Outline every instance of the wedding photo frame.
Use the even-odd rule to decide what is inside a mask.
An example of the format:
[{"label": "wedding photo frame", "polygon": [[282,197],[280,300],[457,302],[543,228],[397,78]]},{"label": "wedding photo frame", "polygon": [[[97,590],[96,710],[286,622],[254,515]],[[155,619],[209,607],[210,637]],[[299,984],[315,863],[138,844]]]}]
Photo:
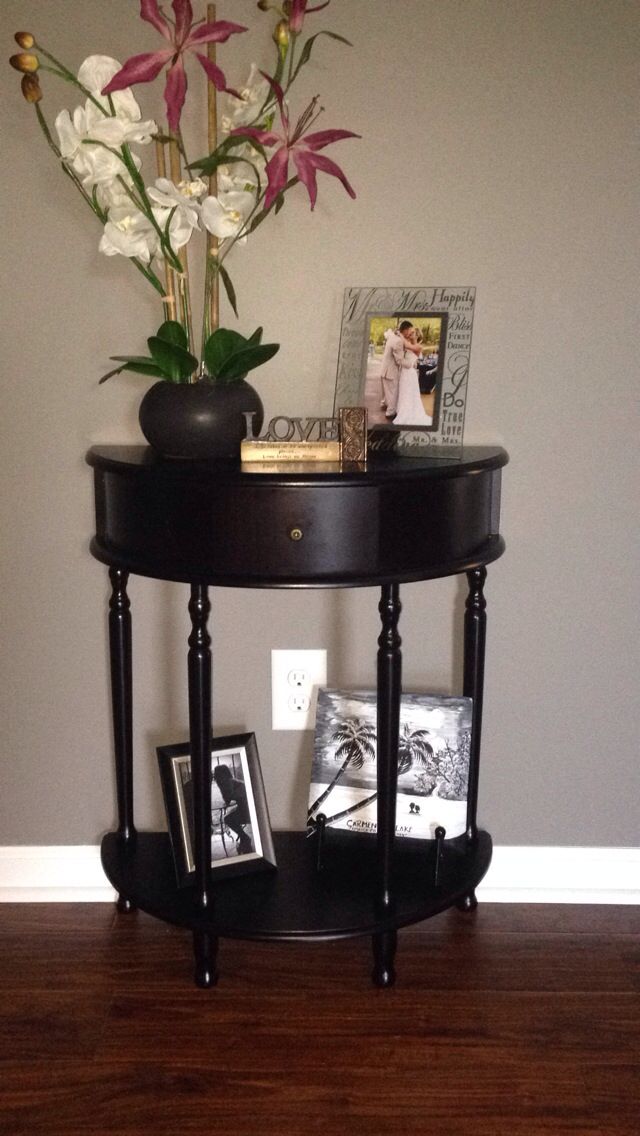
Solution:
[{"label": "wedding photo frame", "polygon": [[[273,869],[276,865],[273,841],[255,737],[252,733],[213,738],[211,756],[211,801],[212,823],[211,867],[217,878],[226,878],[253,872]],[[193,789],[189,743],[158,747],[157,753],[169,832],[179,886],[188,886],[195,879]]]},{"label": "wedding photo frame", "polygon": [[[475,287],[424,286],[420,287],[350,287],[345,289],[334,406],[365,406],[368,414],[370,451],[394,450],[407,456],[441,452],[446,456],[462,446],[475,298]],[[400,381],[402,394],[387,385],[389,351],[398,343],[404,359]]]}]

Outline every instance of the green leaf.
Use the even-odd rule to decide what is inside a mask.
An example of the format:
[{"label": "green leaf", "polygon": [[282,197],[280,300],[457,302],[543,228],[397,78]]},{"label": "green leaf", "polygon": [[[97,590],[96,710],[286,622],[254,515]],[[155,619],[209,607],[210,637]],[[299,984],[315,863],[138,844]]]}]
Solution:
[{"label": "green leaf", "polygon": [[103,383],[113,376],[119,374],[127,368],[123,365],[111,370],[102,376],[99,380],[99,384]]},{"label": "green leaf", "polygon": [[275,216],[279,213],[285,204],[285,200],[284,193],[279,193],[275,200]]},{"label": "green leaf", "polygon": [[354,46],[346,38],[336,33],[329,31],[320,31],[308,39],[304,45],[299,60],[292,77],[289,86],[295,80],[301,69],[309,60],[315,40],[324,35],[329,37],[348,46]]},{"label": "green leaf", "polygon": [[256,345],[261,343],[263,332],[263,327],[258,327],[254,332],[247,340],[247,345]]},{"label": "green leaf", "polygon": [[147,340],[148,346],[154,361],[161,369],[164,376],[174,381],[184,381],[197,369],[198,361],[192,354],[176,344],[164,340],[154,335]]},{"label": "green leaf", "polygon": [[224,285],[227,297],[237,319],[238,317],[237,300],[235,290],[228,272],[226,268],[221,263],[218,266],[218,271]]},{"label": "green leaf", "polygon": [[[282,86],[282,82],[286,58],[286,54],[278,48],[277,55],[277,62],[276,69],[272,77],[275,82]],[[275,101],[273,92],[270,87],[261,109],[261,116],[269,104],[273,100]]]},{"label": "green leaf", "polygon": [[165,341],[176,345],[186,350],[188,349],[188,341],[186,332],[182,325],[178,321],[172,320],[168,320],[163,323],[156,333],[157,337]]},{"label": "green leaf", "polygon": [[243,134],[236,134],[230,140],[232,144],[241,146],[247,143],[261,155],[266,161],[268,157],[265,147],[252,136]]},{"label": "green leaf", "polygon": [[229,136],[220,143],[212,153],[200,159],[193,161],[186,167],[189,169],[202,169],[210,163],[214,163],[213,168],[225,161],[225,156],[228,152],[233,141]]},{"label": "green leaf", "polygon": [[218,372],[216,377],[221,381],[228,382],[242,378],[247,372],[265,363],[275,355],[279,349],[279,344],[265,344],[248,346],[232,355]]},{"label": "green leaf", "polygon": [[190,163],[187,168],[199,170],[202,174],[211,174],[221,165],[246,160],[246,158],[239,157],[229,153],[234,147],[238,147],[248,143],[266,160],[267,156],[264,146],[251,137],[243,134],[231,137],[229,136],[209,155]]},{"label": "green leaf", "polygon": [[171,209],[167,218],[166,223],[164,229],[164,240],[165,244],[170,245],[170,225],[177,208],[177,205]]},{"label": "green leaf", "polygon": [[204,347],[204,359],[208,374],[216,378],[220,369],[231,356],[246,347],[247,341],[241,334],[233,330],[225,328],[219,328],[209,336]]},{"label": "green leaf", "polygon": [[145,357],[115,356],[111,360],[121,363],[121,365],[105,374],[100,378],[99,383],[103,383],[109,378],[124,371],[129,371],[161,378],[165,377],[163,371],[155,364],[153,360]]}]

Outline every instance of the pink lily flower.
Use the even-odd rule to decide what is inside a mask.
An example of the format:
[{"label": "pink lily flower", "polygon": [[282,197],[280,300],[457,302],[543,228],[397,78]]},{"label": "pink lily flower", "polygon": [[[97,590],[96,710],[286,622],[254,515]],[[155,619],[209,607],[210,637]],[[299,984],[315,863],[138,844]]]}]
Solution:
[{"label": "pink lily flower", "polygon": [[325,3],[320,4],[312,8],[307,6],[309,0],[290,0],[288,20],[290,31],[297,35],[302,29],[305,16],[308,12],[315,12],[329,5],[330,0],[325,0]]},{"label": "pink lily flower", "polygon": [[263,72],[260,72],[270,84],[278,101],[283,129],[283,133],[251,127],[240,127],[230,132],[231,135],[242,135],[268,147],[279,146],[266,165],[268,183],[264,203],[265,209],[269,209],[281,192],[287,187],[289,161],[292,160],[300,180],[306,187],[313,211],[317,198],[317,171],[324,172],[339,179],[352,199],[357,196],[340,167],[330,159],[318,152],[333,142],[347,138],[362,136],[348,130],[326,130],[304,135],[316,116],[317,97],[312,100],[292,130],[283,91],[280,85]]},{"label": "pink lily flower", "polygon": [[233,34],[247,31],[247,28],[227,21],[205,22],[198,20],[194,26],[191,0],[172,0],[175,22],[163,14],[157,0],[141,0],[140,17],[153,25],[170,46],[155,52],[132,56],[102,90],[104,95],[155,79],[163,68],[169,64],[164,95],[169,126],[173,132],[177,132],[186,95],[187,81],[183,57],[189,50],[195,54],[211,81],[218,90],[235,92],[227,86],[223,71],[197,49],[211,42],[225,42]]}]

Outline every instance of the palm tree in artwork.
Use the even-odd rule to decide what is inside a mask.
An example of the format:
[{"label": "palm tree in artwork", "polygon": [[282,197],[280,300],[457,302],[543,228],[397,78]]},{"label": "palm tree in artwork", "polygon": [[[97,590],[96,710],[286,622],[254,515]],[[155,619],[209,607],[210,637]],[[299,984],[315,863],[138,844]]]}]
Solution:
[{"label": "palm tree in artwork", "polygon": [[[415,766],[435,771],[433,748],[428,740],[430,731],[422,729],[411,730],[410,724],[405,723],[400,730],[398,749],[398,775],[405,773]],[[376,791],[347,809],[329,818],[328,822],[340,820],[362,809],[375,801],[378,795]],[[314,812],[326,798],[349,763],[345,762],[331,784],[309,809],[310,821]],[[346,727],[361,722],[357,719],[352,719],[345,723],[333,736],[334,741],[344,732]],[[357,763],[351,762],[353,768],[362,768],[364,757]],[[376,735],[372,727],[367,727],[371,731],[369,737],[375,743]],[[375,749],[372,745],[372,758],[375,757]],[[338,758],[339,746],[334,756]],[[366,726],[366,722],[360,725]]]},{"label": "palm tree in artwork", "polygon": [[348,767],[357,770],[362,768],[366,760],[374,761],[376,754],[376,729],[362,718],[349,718],[344,720],[331,736],[331,741],[338,743],[333,756],[335,760],[341,762],[340,767],[327,787],[309,808],[308,814],[310,820],[327,798]]},{"label": "palm tree in artwork", "polygon": [[410,725],[406,722],[401,729],[399,738],[398,755],[398,775],[405,773],[415,766],[427,769],[434,761],[434,753],[433,748],[428,740],[429,736],[429,731],[422,729],[411,730]]},{"label": "palm tree in artwork", "polygon": [[[416,765],[427,770],[434,767],[434,751],[428,740],[429,732],[423,729],[412,730],[409,724],[405,723],[400,730],[398,746],[398,775],[404,774]],[[378,795],[377,790],[345,812],[331,819],[341,819],[345,816],[361,809],[375,801]]]}]

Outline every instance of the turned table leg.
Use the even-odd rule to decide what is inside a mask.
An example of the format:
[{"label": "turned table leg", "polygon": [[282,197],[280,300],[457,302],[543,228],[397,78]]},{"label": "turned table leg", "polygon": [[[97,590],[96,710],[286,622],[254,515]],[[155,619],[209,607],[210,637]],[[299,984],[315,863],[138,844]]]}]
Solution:
[{"label": "turned table leg", "polygon": [[[111,593],[109,607],[109,635],[112,711],[118,818],[118,835],[123,844],[132,846],[137,835],[133,819],[133,754],[132,731],[132,647],[130,602],[127,592],[128,572],[111,566],[109,573],[111,584]],[[136,909],[127,896],[119,895],[117,902],[118,912],[128,913]]]},{"label": "turned table leg", "polygon": [[[467,571],[468,591],[465,609],[464,632],[464,663],[463,694],[473,700],[473,711],[469,763],[469,775],[466,836],[470,840],[477,839],[477,812],[483,699],[486,634],[486,602],[483,591],[488,571],[484,566]],[[463,912],[472,912],[477,906],[476,892],[472,890],[456,904]]]},{"label": "turned table leg", "polygon": [[[394,909],[392,878],[395,837],[398,753],[401,688],[401,638],[397,629],[401,608],[398,584],[382,586],[379,608],[382,624],[377,661],[377,842],[379,881],[377,902],[378,916],[390,915]],[[394,961],[398,936],[394,931],[375,934],[373,938],[374,967],[373,982],[380,986],[391,986],[395,979]]]},{"label": "turned table leg", "polygon": [[[210,911],[212,906],[210,886],[211,876],[212,815],[211,808],[211,748],[212,744],[211,681],[212,676],[211,641],[207,626],[210,609],[207,586],[203,585],[192,585],[189,607],[192,628],[189,638],[188,665],[188,683],[190,746],[193,792],[194,824],[194,850],[196,902],[201,912]],[[214,985],[215,961],[215,938],[205,931],[195,931],[194,936],[194,947],[196,962],[196,983],[201,986]]]},{"label": "turned table leg", "polygon": [[216,986],[218,979],[217,963],[218,945],[218,938],[206,931],[194,930],[193,935],[193,942],[195,962],[195,982],[198,987],[206,989]]}]

